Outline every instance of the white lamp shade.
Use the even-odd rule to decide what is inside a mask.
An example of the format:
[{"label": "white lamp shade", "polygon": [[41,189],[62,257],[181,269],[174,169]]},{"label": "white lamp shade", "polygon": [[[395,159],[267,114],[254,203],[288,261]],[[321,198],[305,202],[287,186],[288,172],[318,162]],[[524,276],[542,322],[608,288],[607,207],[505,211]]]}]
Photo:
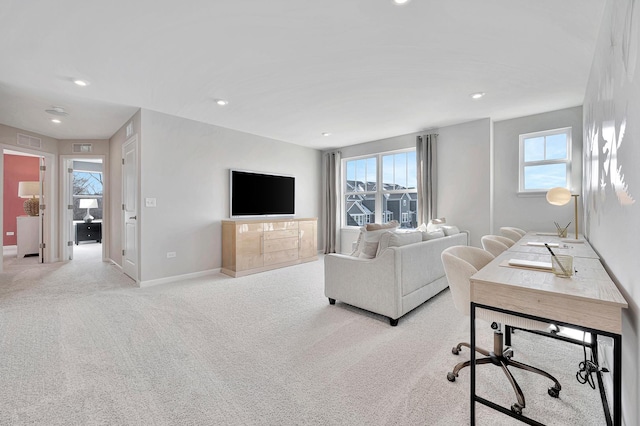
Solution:
[{"label": "white lamp shade", "polygon": [[18,188],[18,197],[23,198],[32,198],[34,197],[39,198],[40,188],[40,182],[36,181],[20,181]]},{"label": "white lamp shade", "polygon": [[567,204],[571,199],[571,192],[567,188],[561,187],[556,187],[549,190],[546,195],[547,200],[550,204],[560,206]]},{"label": "white lamp shade", "polygon": [[80,199],[79,206],[79,208],[97,208],[98,206],[97,199]]}]

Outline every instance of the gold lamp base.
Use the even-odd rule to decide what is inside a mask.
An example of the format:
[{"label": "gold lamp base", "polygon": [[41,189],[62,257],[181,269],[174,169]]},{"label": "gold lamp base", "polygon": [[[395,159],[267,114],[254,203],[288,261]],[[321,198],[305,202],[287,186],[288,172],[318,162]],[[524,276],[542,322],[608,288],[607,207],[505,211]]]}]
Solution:
[{"label": "gold lamp base", "polygon": [[30,216],[39,216],[39,199],[34,197],[26,200],[23,205],[25,213]]}]

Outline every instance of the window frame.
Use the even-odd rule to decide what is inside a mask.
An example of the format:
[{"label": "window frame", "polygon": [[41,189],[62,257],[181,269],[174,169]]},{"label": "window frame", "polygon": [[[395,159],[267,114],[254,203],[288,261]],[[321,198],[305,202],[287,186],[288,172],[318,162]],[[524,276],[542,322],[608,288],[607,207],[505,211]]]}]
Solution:
[{"label": "window frame", "polygon": [[[349,229],[357,229],[367,224],[359,225],[348,225],[346,206],[346,200],[349,195],[374,195],[375,203],[375,211],[371,223],[387,223],[383,221],[385,213],[382,211],[383,205],[383,198],[385,194],[400,194],[417,193],[417,179],[416,182],[416,188],[412,190],[408,189],[404,190],[386,190],[382,184],[383,178],[383,172],[382,159],[384,156],[405,153],[416,153],[415,147],[401,149],[379,152],[356,156],[341,159],[341,200],[340,204],[341,210],[341,227]],[[364,191],[352,192],[347,191],[347,163],[351,161],[366,159],[374,158],[376,162],[376,179],[374,191]],[[399,221],[401,218],[394,218]],[[416,180],[417,178],[417,170],[416,172]]]},{"label": "window frame", "polygon": [[[526,167],[533,166],[560,164],[565,164],[566,180],[566,188],[571,189],[572,150],[572,127],[560,128],[534,132],[519,135],[519,165],[518,163],[519,179],[518,194],[529,195],[534,195],[545,194],[550,188],[524,189],[524,172]],[[544,137],[546,142],[546,137],[562,134],[566,135],[566,158],[562,159],[548,159],[524,162],[524,141],[530,139]]]}]

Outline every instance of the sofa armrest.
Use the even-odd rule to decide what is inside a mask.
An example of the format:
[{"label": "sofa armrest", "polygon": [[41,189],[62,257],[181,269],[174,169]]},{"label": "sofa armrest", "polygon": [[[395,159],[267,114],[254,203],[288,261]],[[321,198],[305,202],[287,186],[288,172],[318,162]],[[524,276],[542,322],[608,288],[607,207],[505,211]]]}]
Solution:
[{"label": "sofa armrest", "polygon": [[329,254],[324,257],[325,279],[325,296],[364,309],[395,319],[401,315],[398,303],[401,297],[400,278],[401,270],[399,257],[394,249],[387,249],[379,256],[373,259],[362,259],[346,255],[336,254]]}]

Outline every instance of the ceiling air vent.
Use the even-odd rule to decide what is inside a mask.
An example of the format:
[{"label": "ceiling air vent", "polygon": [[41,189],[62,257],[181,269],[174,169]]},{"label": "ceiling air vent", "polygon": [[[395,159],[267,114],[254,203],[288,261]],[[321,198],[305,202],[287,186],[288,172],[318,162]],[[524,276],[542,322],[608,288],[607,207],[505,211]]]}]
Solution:
[{"label": "ceiling air vent", "polygon": [[27,135],[18,133],[17,136],[17,144],[19,145],[28,147],[33,148],[42,148],[42,140],[39,138],[34,137]]},{"label": "ceiling air vent", "polygon": [[72,152],[75,153],[88,153],[92,152],[92,144],[91,144],[74,143],[73,145]]}]

